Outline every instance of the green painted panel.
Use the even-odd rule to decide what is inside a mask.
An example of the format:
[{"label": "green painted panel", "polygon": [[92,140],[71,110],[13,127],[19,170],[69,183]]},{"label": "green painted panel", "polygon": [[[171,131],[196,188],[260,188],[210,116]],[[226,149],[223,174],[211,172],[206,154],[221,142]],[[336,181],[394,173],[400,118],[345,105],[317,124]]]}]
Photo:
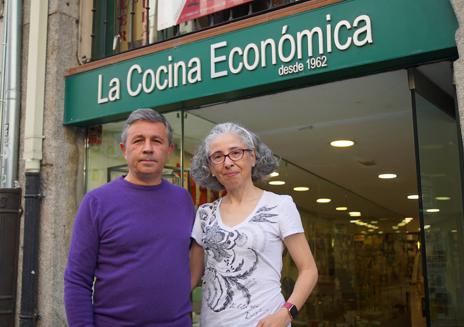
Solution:
[{"label": "green painted panel", "polygon": [[[449,1],[425,0],[348,0],[341,3],[203,40],[66,77],[65,112],[64,123],[83,125],[108,121],[122,118],[137,107],[152,107],[163,111],[178,108],[187,108],[217,101],[230,100],[247,95],[274,91],[301,85],[308,85],[369,72],[373,72],[456,55],[454,35],[458,25]],[[314,32],[312,40],[313,54],[308,53],[307,38],[298,36],[304,30]],[[144,73],[146,90],[132,95],[128,92],[141,87]],[[167,75],[178,76],[177,87],[174,78],[163,90]],[[284,75],[280,73],[292,65],[294,72]],[[243,69],[238,73],[232,73],[241,63]],[[291,35],[280,44],[283,35]],[[187,81],[182,84],[184,70]],[[271,53],[275,53],[275,60],[273,64]],[[153,75],[158,82],[152,85]],[[272,51],[271,43],[275,43],[275,51]],[[320,38],[315,35],[320,28]],[[130,76],[130,86],[126,85]],[[322,39],[322,48],[318,41]],[[177,68],[181,73],[175,74]],[[135,68],[140,68],[140,74]],[[263,48],[266,55],[262,55]]]}]

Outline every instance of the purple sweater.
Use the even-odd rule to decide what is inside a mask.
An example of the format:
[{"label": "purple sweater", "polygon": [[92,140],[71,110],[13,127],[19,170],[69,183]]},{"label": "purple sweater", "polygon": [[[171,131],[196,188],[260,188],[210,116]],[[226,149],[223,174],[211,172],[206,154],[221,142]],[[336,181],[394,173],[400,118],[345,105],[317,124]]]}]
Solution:
[{"label": "purple sweater", "polygon": [[[190,236],[194,218],[194,207],[187,191],[164,180],[158,186],[140,186],[127,182],[122,177],[86,194],[80,206],[75,220],[68,262],[64,277],[64,293],[65,305],[69,326],[74,327],[82,326],[115,327],[131,326],[182,327],[191,327],[191,318],[189,256]],[[95,281],[92,304],[92,287],[95,276]]]}]

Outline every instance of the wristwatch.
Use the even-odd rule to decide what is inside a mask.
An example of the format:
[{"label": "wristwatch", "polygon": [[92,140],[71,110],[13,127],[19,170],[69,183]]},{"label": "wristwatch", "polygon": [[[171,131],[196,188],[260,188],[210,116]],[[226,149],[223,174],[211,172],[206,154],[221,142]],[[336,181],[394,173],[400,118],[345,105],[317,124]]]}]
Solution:
[{"label": "wristwatch", "polygon": [[292,320],[298,315],[298,311],[297,307],[293,304],[289,302],[285,302],[283,305],[283,307],[287,309]]}]

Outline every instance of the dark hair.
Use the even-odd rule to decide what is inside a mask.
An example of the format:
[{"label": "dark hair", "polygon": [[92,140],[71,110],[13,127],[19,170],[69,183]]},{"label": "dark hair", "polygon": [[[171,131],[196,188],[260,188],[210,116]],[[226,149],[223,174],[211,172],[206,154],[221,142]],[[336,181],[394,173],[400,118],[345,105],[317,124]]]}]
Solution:
[{"label": "dark hair", "polygon": [[132,112],[129,116],[125,122],[121,135],[121,143],[126,145],[128,130],[129,128],[134,122],[139,121],[160,122],[164,124],[167,129],[168,133],[168,138],[169,144],[173,144],[173,130],[171,126],[164,116],[152,109],[146,108],[141,108]]},{"label": "dark hair", "polygon": [[235,123],[228,122],[215,125],[200,145],[192,160],[190,172],[192,176],[199,185],[205,187],[215,190],[223,190],[224,186],[212,175],[209,166],[209,147],[213,140],[220,135],[228,133],[234,134],[242,138],[249,149],[255,150],[256,156],[256,163],[252,170],[252,180],[257,181],[261,180],[275,170],[278,166],[278,159],[272,153],[268,146],[262,142],[256,134]]}]

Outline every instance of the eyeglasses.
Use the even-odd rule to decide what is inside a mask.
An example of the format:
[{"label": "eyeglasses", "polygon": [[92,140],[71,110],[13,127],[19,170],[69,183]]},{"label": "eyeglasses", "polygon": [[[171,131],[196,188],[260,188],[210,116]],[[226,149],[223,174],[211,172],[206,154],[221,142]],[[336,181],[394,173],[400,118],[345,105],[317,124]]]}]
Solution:
[{"label": "eyeglasses", "polygon": [[252,151],[254,151],[250,149],[235,149],[226,154],[224,154],[220,152],[216,152],[211,155],[208,157],[211,163],[217,165],[224,163],[226,158],[227,157],[234,162],[239,160],[243,158],[245,152]]}]

